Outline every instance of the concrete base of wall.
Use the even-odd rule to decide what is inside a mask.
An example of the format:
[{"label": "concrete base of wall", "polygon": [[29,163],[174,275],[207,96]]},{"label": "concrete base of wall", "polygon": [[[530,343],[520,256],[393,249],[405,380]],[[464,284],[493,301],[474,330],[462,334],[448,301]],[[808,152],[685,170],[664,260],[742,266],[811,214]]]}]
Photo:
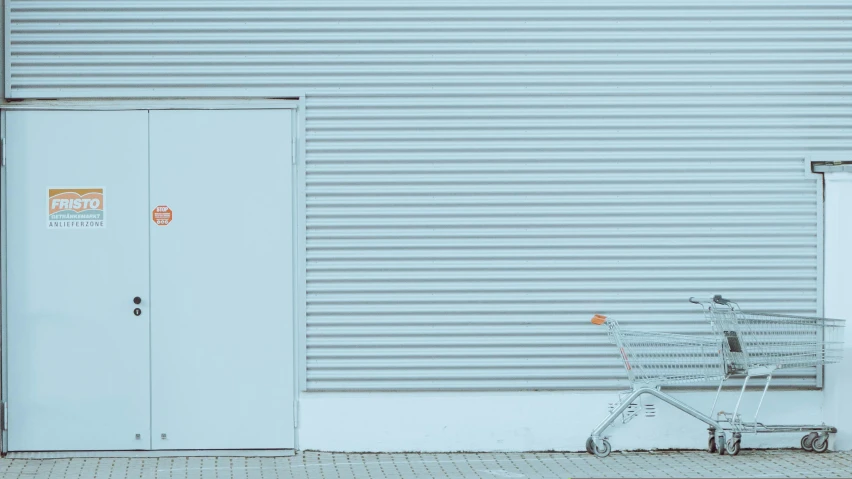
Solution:
[{"label": "concrete base of wall", "polygon": [[[305,393],[301,394],[298,439],[298,449],[352,452],[370,452],[531,451],[581,451],[591,430],[606,417],[608,404],[618,400],[617,392],[593,393],[563,392],[464,392],[460,393]],[[646,417],[644,412],[625,425],[618,421],[607,433],[615,450],[654,449],[701,449],[706,447],[708,435],[703,423],[654,398],[648,397],[644,402],[655,405],[656,417]],[[759,415],[764,423],[799,424],[821,424],[823,420],[823,391],[774,391],[770,390]],[[743,448],[798,447],[801,434],[775,434],[743,437]],[[678,398],[704,412],[709,412],[715,392],[676,393]],[[760,392],[748,392],[741,407],[745,417],[753,413],[759,399]],[[735,405],[737,392],[723,392],[720,404],[723,410],[732,411]]]}]

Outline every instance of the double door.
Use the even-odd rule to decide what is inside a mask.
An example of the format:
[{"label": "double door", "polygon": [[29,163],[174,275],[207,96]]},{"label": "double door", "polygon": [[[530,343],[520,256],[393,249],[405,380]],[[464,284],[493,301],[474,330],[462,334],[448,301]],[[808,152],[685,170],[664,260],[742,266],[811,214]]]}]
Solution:
[{"label": "double door", "polygon": [[8,111],[6,117],[8,242],[8,443],[10,451],[238,449],[282,449],[294,446],[292,174],[292,110],[143,110],[139,111]]}]

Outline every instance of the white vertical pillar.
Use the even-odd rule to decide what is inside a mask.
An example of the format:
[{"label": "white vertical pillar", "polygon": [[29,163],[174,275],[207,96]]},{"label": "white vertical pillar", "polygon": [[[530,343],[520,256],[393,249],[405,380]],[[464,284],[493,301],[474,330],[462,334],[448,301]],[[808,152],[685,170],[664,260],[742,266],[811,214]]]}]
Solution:
[{"label": "white vertical pillar", "polygon": [[849,323],[845,329],[844,361],[826,367],[824,397],[824,416],[827,424],[837,427],[838,431],[834,444],[834,450],[852,450],[852,172],[826,172],[824,176],[825,180],[824,310],[825,317],[846,319]]}]

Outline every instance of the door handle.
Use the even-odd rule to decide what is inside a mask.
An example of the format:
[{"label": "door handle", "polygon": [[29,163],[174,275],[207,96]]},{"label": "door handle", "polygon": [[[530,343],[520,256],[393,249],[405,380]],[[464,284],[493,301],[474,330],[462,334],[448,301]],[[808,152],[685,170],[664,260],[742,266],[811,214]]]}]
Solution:
[{"label": "door handle", "polygon": [[141,297],[138,296],[134,298],[133,301],[134,304],[138,305],[142,302]]}]

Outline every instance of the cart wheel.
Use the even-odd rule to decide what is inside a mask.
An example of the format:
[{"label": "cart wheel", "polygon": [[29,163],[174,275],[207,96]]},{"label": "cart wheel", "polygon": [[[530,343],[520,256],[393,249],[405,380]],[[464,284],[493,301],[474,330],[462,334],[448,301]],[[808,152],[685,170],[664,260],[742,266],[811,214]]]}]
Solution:
[{"label": "cart wheel", "polygon": [[825,453],[828,449],[829,442],[827,434],[823,434],[813,441],[812,444],[813,451],[819,453]]},{"label": "cart wheel", "polygon": [[740,443],[740,439],[735,437],[731,439],[729,443],[727,444],[726,451],[729,455],[734,456],[738,455],[741,449]]},{"label": "cart wheel", "polygon": [[726,451],[725,452],[726,446],[726,442],[725,435],[723,434],[719,436],[717,442],[716,440],[716,445],[718,449],[718,451],[717,451],[719,455],[724,455]]},{"label": "cart wheel", "polygon": [[602,447],[598,448],[596,444],[593,444],[594,450],[594,455],[600,458],[607,457],[611,452],[611,444],[605,439],[601,440]]},{"label": "cart wheel", "polygon": [[594,454],[594,442],[592,437],[589,437],[586,442],[585,445],[587,453],[592,454]]},{"label": "cart wheel", "polygon": [[801,438],[800,442],[802,449],[806,451],[813,451],[813,441],[819,436],[815,433],[810,433]]},{"label": "cart wheel", "polygon": [[712,454],[717,452],[716,440],[715,436],[710,435],[708,442],[708,452]]}]

